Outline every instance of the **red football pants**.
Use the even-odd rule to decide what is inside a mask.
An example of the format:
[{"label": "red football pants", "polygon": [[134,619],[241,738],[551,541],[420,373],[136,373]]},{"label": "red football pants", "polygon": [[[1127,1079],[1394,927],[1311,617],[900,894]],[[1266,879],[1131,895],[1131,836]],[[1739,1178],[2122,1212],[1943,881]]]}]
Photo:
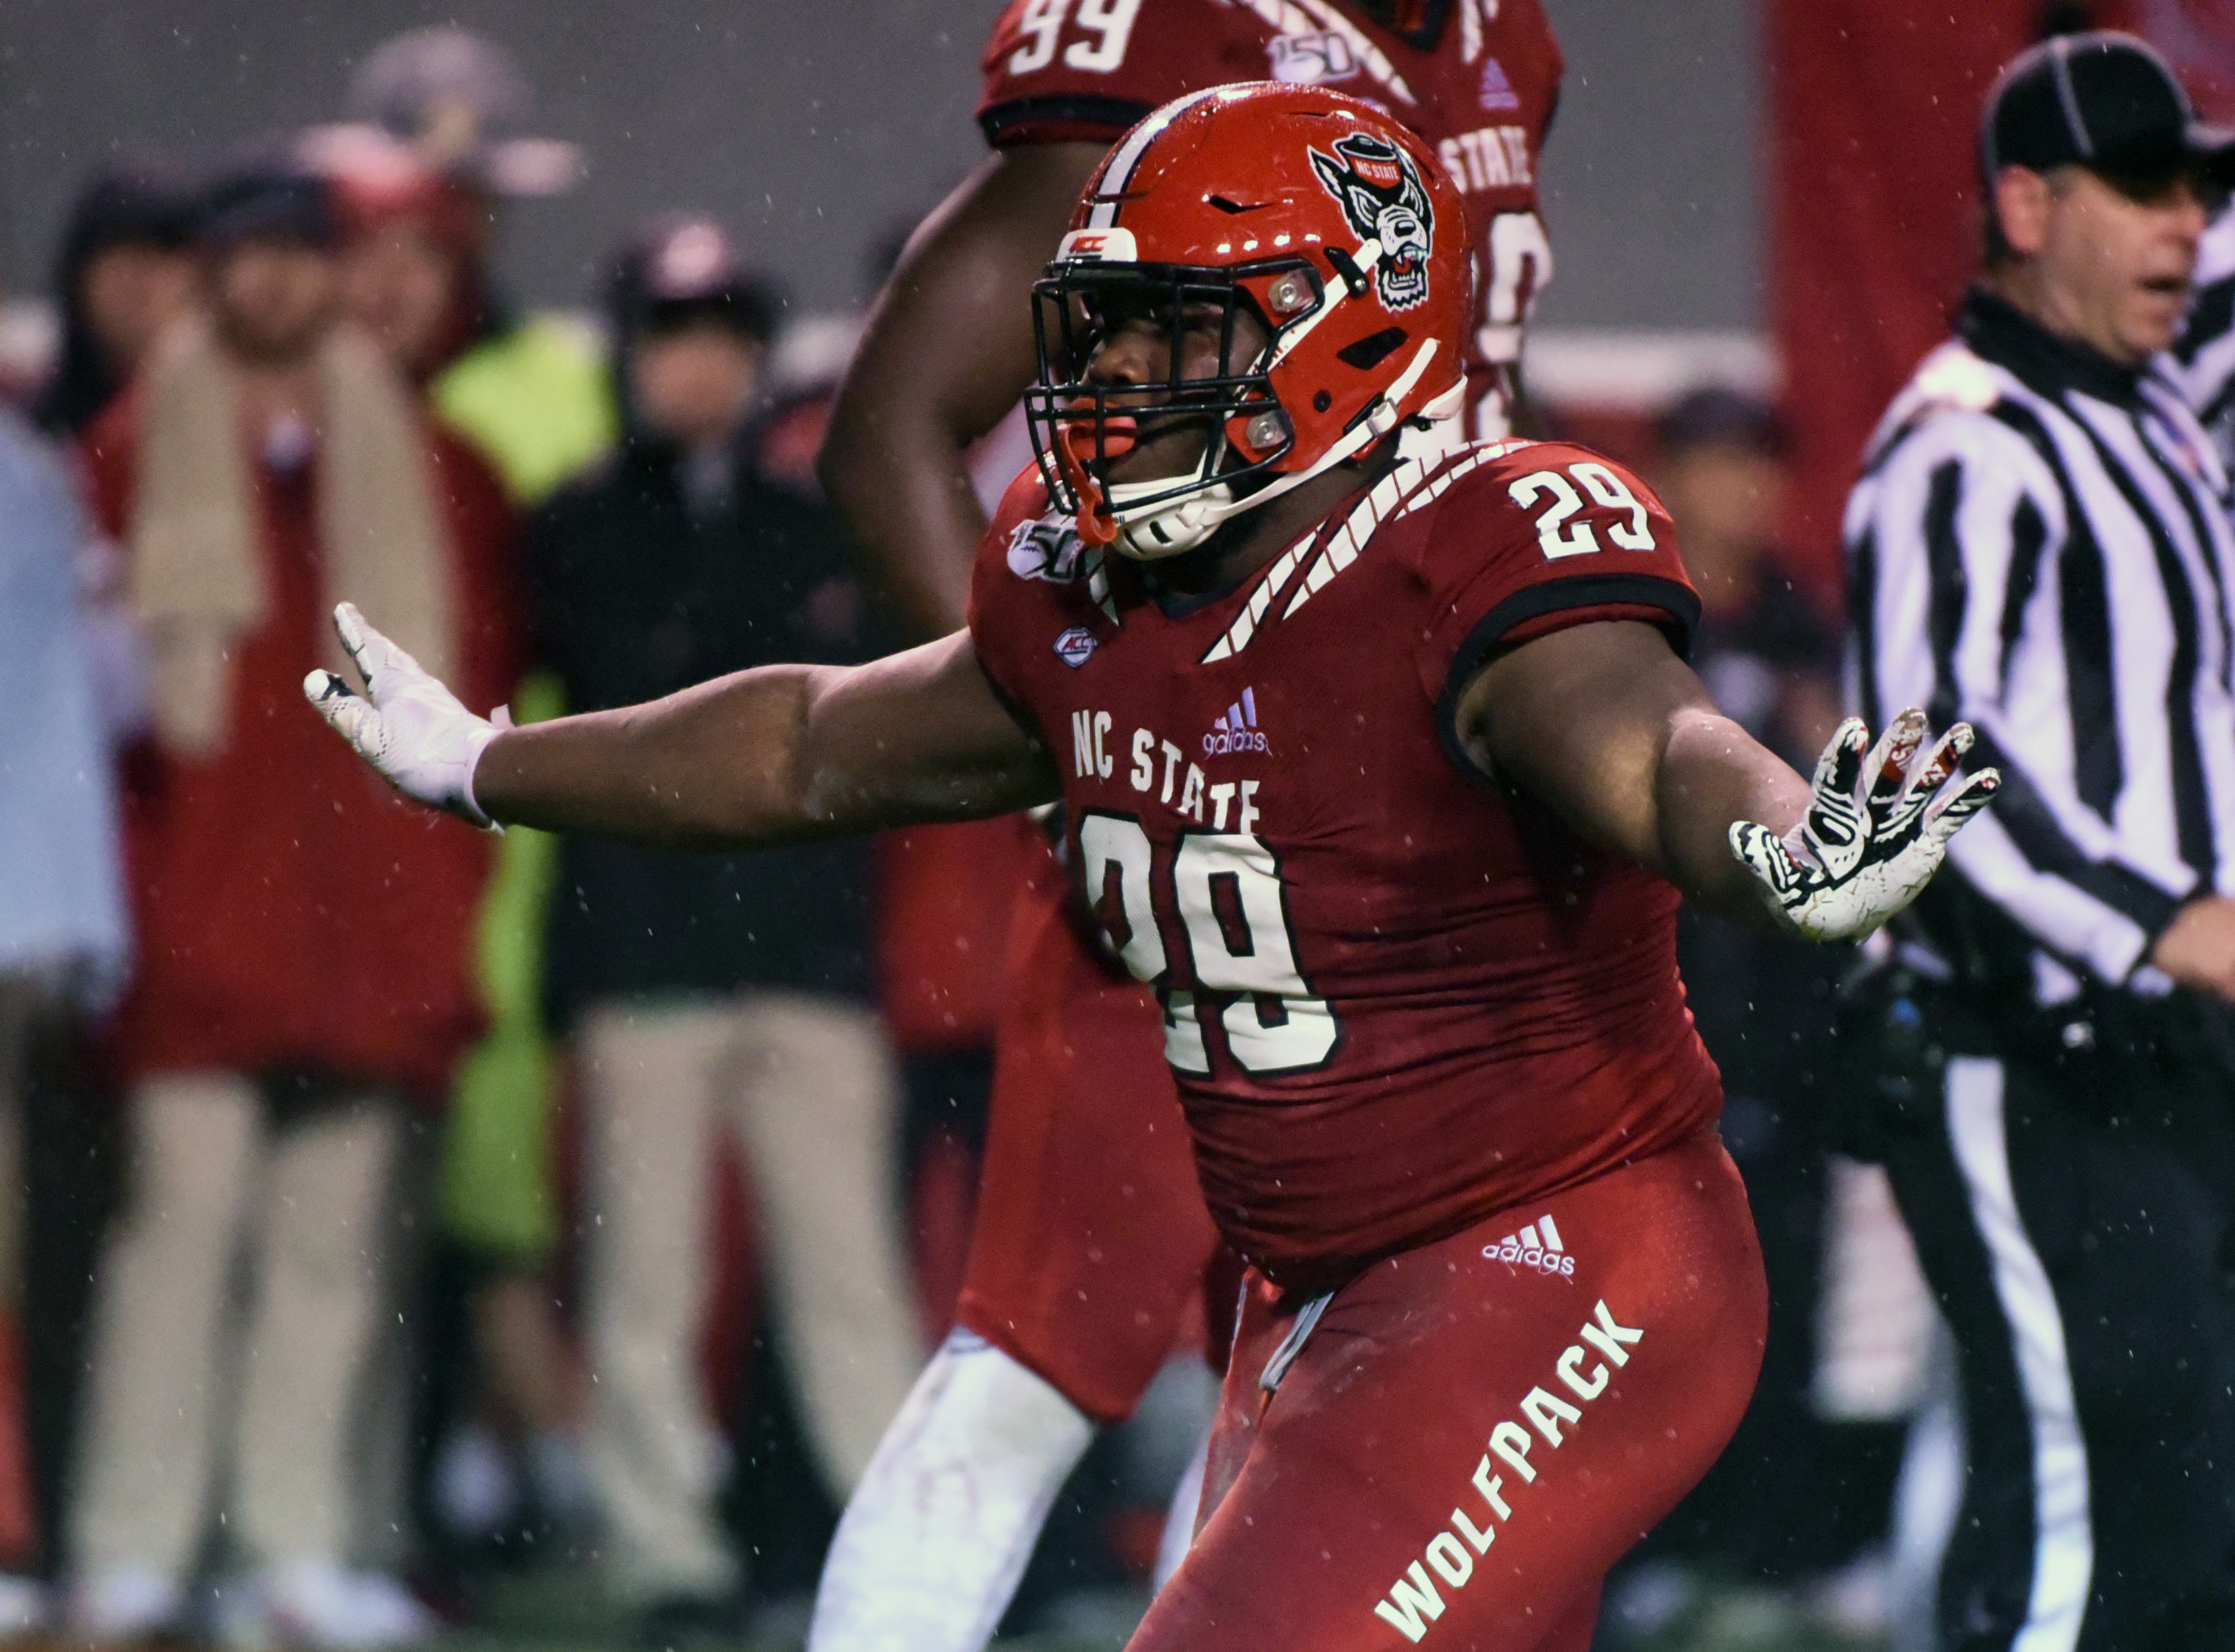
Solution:
[{"label": "red football pants", "polygon": [[[1416,1643],[1435,1652],[1587,1652],[1601,1583],[1609,1568],[1704,1474],[1735,1430],[1757,1377],[1766,1324],[1766,1286],[1742,1183],[1712,1134],[1375,1265],[1337,1291],[1313,1327],[1254,1270],[1216,1427],[1196,1543],[1129,1644],[1129,1652],[1392,1652]],[[1294,1355],[1275,1392],[1262,1384],[1276,1352]]]},{"label": "red football pants", "polygon": [[1089,1416],[1106,1423],[1128,1418],[1176,1342],[1217,1241],[1197,1183],[1183,1116],[1163,1053],[1160,1013],[1146,988],[1113,977],[1069,920],[1065,875],[1043,850],[1044,860],[1019,898],[1012,921],[980,1198],[957,1320],[1052,1385]]}]

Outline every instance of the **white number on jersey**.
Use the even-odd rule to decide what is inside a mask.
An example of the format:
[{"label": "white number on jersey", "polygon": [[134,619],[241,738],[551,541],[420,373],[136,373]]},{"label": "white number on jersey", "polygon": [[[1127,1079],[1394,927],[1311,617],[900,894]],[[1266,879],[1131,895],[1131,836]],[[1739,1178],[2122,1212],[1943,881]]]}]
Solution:
[{"label": "white number on jersey", "polygon": [[1535,210],[1502,212],[1492,219],[1487,239],[1488,268],[1482,284],[1485,297],[1483,319],[1478,332],[1477,346],[1484,359],[1494,364],[1511,364],[1519,358],[1524,332],[1537,299],[1553,278],[1553,255],[1544,226]]},{"label": "white number on jersey", "polygon": [[1566,468],[1567,475],[1553,469],[1532,472],[1509,484],[1509,496],[1524,510],[1531,510],[1539,498],[1549,494],[1553,501],[1535,520],[1541,548],[1548,560],[1596,553],[1602,549],[1590,522],[1568,521],[1584,508],[1584,502],[1569,476],[1579,481],[1599,505],[1629,512],[1629,521],[1609,525],[1608,535],[1618,548],[1648,552],[1656,547],[1647,520],[1647,508],[1610,469],[1596,462],[1580,462]]},{"label": "white number on jersey", "polygon": [[1019,21],[1019,29],[1029,39],[1012,55],[1008,63],[1009,73],[1019,75],[1029,74],[1045,68],[1053,61],[1058,42],[1070,0],[1027,0]]},{"label": "white number on jersey", "polygon": [[[1111,73],[1122,64],[1143,0],[1078,0],[1074,23],[1085,37],[1076,38],[1064,52],[1064,62],[1072,69],[1096,73]],[[1054,59],[1072,0],[1028,0],[1019,16],[1019,28],[1027,41],[1011,55],[1007,67],[1011,74],[1025,75],[1045,69]]]},{"label": "white number on jersey", "polygon": [[[1222,1014],[1229,1046],[1240,1065],[1255,1075],[1316,1068],[1333,1052],[1340,1033],[1327,1001],[1311,995],[1295,960],[1277,862],[1270,849],[1256,835],[1190,833],[1183,837],[1173,866],[1177,907],[1188,935],[1196,979],[1209,989],[1238,994]],[[1241,934],[1229,934],[1229,920],[1238,920]]]},{"label": "white number on jersey", "polygon": [[1078,834],[1087,900],[1100,912],[1115,871],[1118,914],[1126,929],[1123,936],[1104,926],[1126,968],[1141,981],[1153,983],[1167,972],[1166,954],[1150,903],[1151,845],[1139,824],[1131,818],[1091,812],[1081,819]]},{"label": "white number on jersey", "polygon": [[1648,524],[1647,507],[1638,500],[1619,476],[1603,463],[1586,462],[1571,465],[1569,469],[1599,504],[1629,512],[1629,521],[1609,526],[1609,536],[1618,548],[1650,552],[1655,544]]},{"label": "white number on jersey", "polygon": [[[1220,1014],[1236,1064],[1255,1076],[1308,1070],[1323,1065],[1339,1043],[1340,1028],[1327,1001],[1313,994],[1296,962],[1277,861],[1270,848],[1255,835],[1196,833],[1183,836],[1170,868],[1173,900],[1198,983],[1206,990],[1235,995]],[[1193,994],[1170,986],[1165,949],[1156,923],[1151,843],[1137,820],[1095,810],[1081,817],[1078,836],[1085,888],[1130,973],[1156,987],[1164,1005],[1166,1059],[1177,1071],[1203,1074],[1212,1070]]]},{"label": "white number on jersey", "polygon": [[1074,42],[1065,53],[1065,62],[1072,69],[1108,74],[1121,65],[1143,0],[1081,0],[1076,21],[1080,29],[1100,36],[1092,45],[1084,40]]},{"label": "white number on jersey", "polygon": [[[1082,816],[1078,832],[1086,895],[1125,967],[1137,979],[1156,987],[1164,1006],[1166,1059],[1172,1068],[1204,1074],[1211,1070],[1190,994],[1169,987],[1167,958],[1151,902],[1152,846],[1138,823],[1131,817],[1090,811]],[[1114,893],[1122,935],[1114,927],[1106,906]]]},{"label": "white number on jersey", "polygon": [[1537,517],[1537,538],[1547,559],[1596,553],[1601,548],[1589,522],[1576,522],[1571,528],[1565,526],[1570,519],[1583,508],[1583,501],[1571,482],[1557,471],[1547,469],[1530,473],[1509,484],[1509,495],[1517,505],[1526,510],[1532,508],[1538,496],[1550,493],[1554,502]]}]

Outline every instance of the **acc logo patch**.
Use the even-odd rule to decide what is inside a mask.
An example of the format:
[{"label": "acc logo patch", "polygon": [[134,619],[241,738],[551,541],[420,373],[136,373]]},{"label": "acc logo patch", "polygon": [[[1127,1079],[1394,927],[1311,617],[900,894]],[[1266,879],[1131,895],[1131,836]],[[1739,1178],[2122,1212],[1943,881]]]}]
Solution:
[{"label": "acc logo patch", "polygon": [[1098,643],[1091,632],[1084,626],[1076,626],[1064,632],[1054,640],[1053,650],[1065,665],[1074,669],[1082,666],[1096,650]]},{"label": "acc logo patch", "polygon": [[1395,311],[1416,307],[1429,297],[1428,259],[1432,247],[1433,220],[1430,199],[1409,154],[1367,133],[1354,133],[1335,141],[1332,157],[1314,148],[1308,152],[1314,175],[1342,206],[1353,230],[1362,238],[1377,238],[1382,249],[1375,273],[1375,288],[1384,307]]},{"label": "acc logo patch", "polygon": [[1057,260],[1129,262],[1137,261],[1137,240],[1131,231],[1120,226],[1078,229],[1066,233],[1057,252]]},{"label": "acc logo patch", "polygon": [[1075,580],[1083,574],[1084,547],[1071,518],[1052,515],[1019,524],[1011,535],[1006,551],[1007,565],[1016,576],[1061,583]]}]

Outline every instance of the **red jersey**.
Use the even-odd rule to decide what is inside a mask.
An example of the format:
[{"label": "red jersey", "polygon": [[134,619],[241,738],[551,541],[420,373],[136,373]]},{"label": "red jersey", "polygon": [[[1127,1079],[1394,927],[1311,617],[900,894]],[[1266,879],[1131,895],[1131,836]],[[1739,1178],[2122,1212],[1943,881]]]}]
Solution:
[{"label": "red jersey", "polygon": [[[252,494],[269,614],[233,651],[229,733],[222,749],[203,761],[181,760],[147,740],[126,754],[121,794],[124,849],[138,949],[134,980],[115,1020],[120,1061],[128,1081],[163,1072],[305,1068],[403,1088],[429,1105],[447,1096],[454,1066],[485,1019],[472,967],[475,905],[489,870],[489,838],[401,799],[303,706],[300,683],[323,659],[328,595],[319,580],[318,494],[310,472],[283,478],[257,466]],[[518,600],[512,585],[513,517],[495,475],[455,436],[427,429],[436,503],[448,533],[458,630],[456,691],[467,705],[485,707],[508,700],[519,668]],[[136,390],[122,396],[83,437],[95,518],[121,541],[131,524],[143,403]]]},{"label": "red jersey", "polygon": [[1375,21],[1362,6],[1342,0],[1010,0],[980,60],[985,79],[977,118],[994,146],[1066,141],[1111,142],[1158,105],[1206,87],[1254,79],[1322,84],[1374,103],[1429,141],[1465,199],[1477,262],[1477,329],[1469,344],[1469,436],[1504,435],[1523,331],[1535,299],[1552,276],[1551,252],[1537,209],[1536,169],[1557,99],[1563,58],[1538,0],[1456,0],[1431,44]]},{"label": "red jersey", "polygon": [[1010,488],[974,569],[970,628],[992,678],[1045,732],[1063,771],[1075,864],[1116,950],[1163,1002],[1166,1052],[1194,1133],[1200,1176],[1213,1216],[1236,1248],[1284,1286],[1331,1284],[1371,1258],[1419,1244],[1684,1139],[1714,1121],[1720,1079],[1692,1027],[1675,963],[1675,890],[1633,864],[1587,845],[1546,809],[1489,783],[1459,756],[1452,719],[1455,693],[1493,648],[1586,620],[1648,618],[1686,640],[1699,612],[1666,513],[1643,484],[1614,463],[1570,444],[1500,442],[1405,462],[1229,593],[1180,614],[1163,611],[1134,564],[1085,551],[1030,470]]}]

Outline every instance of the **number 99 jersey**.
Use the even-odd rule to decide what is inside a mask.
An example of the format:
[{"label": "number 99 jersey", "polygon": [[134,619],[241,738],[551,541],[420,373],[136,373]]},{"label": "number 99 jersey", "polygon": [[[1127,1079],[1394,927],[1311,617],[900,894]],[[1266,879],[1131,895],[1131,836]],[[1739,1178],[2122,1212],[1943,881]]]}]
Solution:
[{"label": "number 99 jersey", "polygon": [[1568,444],[1498,442],[1403,462],[1229,594],[1180,614],[1160,609],[1138,564],[1086,549],[1032,470],[1011,485],[974,570],[970,628],[989,677],[1045,735],[1063,776],[1075,868],[1113,949],[1162,1003],[1165,1054],[1181,1092],[1211,1214],[1234,1246],[1284,1288],[1326,1289],[1369,1262],[1675,1144],[1711,1124],[1720,1105],[1719,1077],[1693,1030],[1675,965],[1675,890],[1637,867],[1587,845],[1546,810],[1487,783],[1458,751],[1452,715],[1458,690],[1493,651],[1577,622],[1640,619],[1686,644],[1699,612],[1666,513],[1642,484],[1615,463]]},{"label": "number 99 jersey", "polygon": [[1399,0],[1393,12],[1422,14],[1419,28],[1389,27],[1352,0],[1013,0],[998,21],[983,57],[980,123],[994,147],[1068,141],[1113,142],[1155,108],[1215,84],[1266,80],[1323,86],[1373,102],[1427,141],[1464,195],[1475,259],[1477,316],[1468,347],[1468,436],[1504,436],[1522,338],[1531,306],[1553,274],[1551,252],[1537,209],[1536,168],[1557,102],[1563,59],[1539,0]]}]

